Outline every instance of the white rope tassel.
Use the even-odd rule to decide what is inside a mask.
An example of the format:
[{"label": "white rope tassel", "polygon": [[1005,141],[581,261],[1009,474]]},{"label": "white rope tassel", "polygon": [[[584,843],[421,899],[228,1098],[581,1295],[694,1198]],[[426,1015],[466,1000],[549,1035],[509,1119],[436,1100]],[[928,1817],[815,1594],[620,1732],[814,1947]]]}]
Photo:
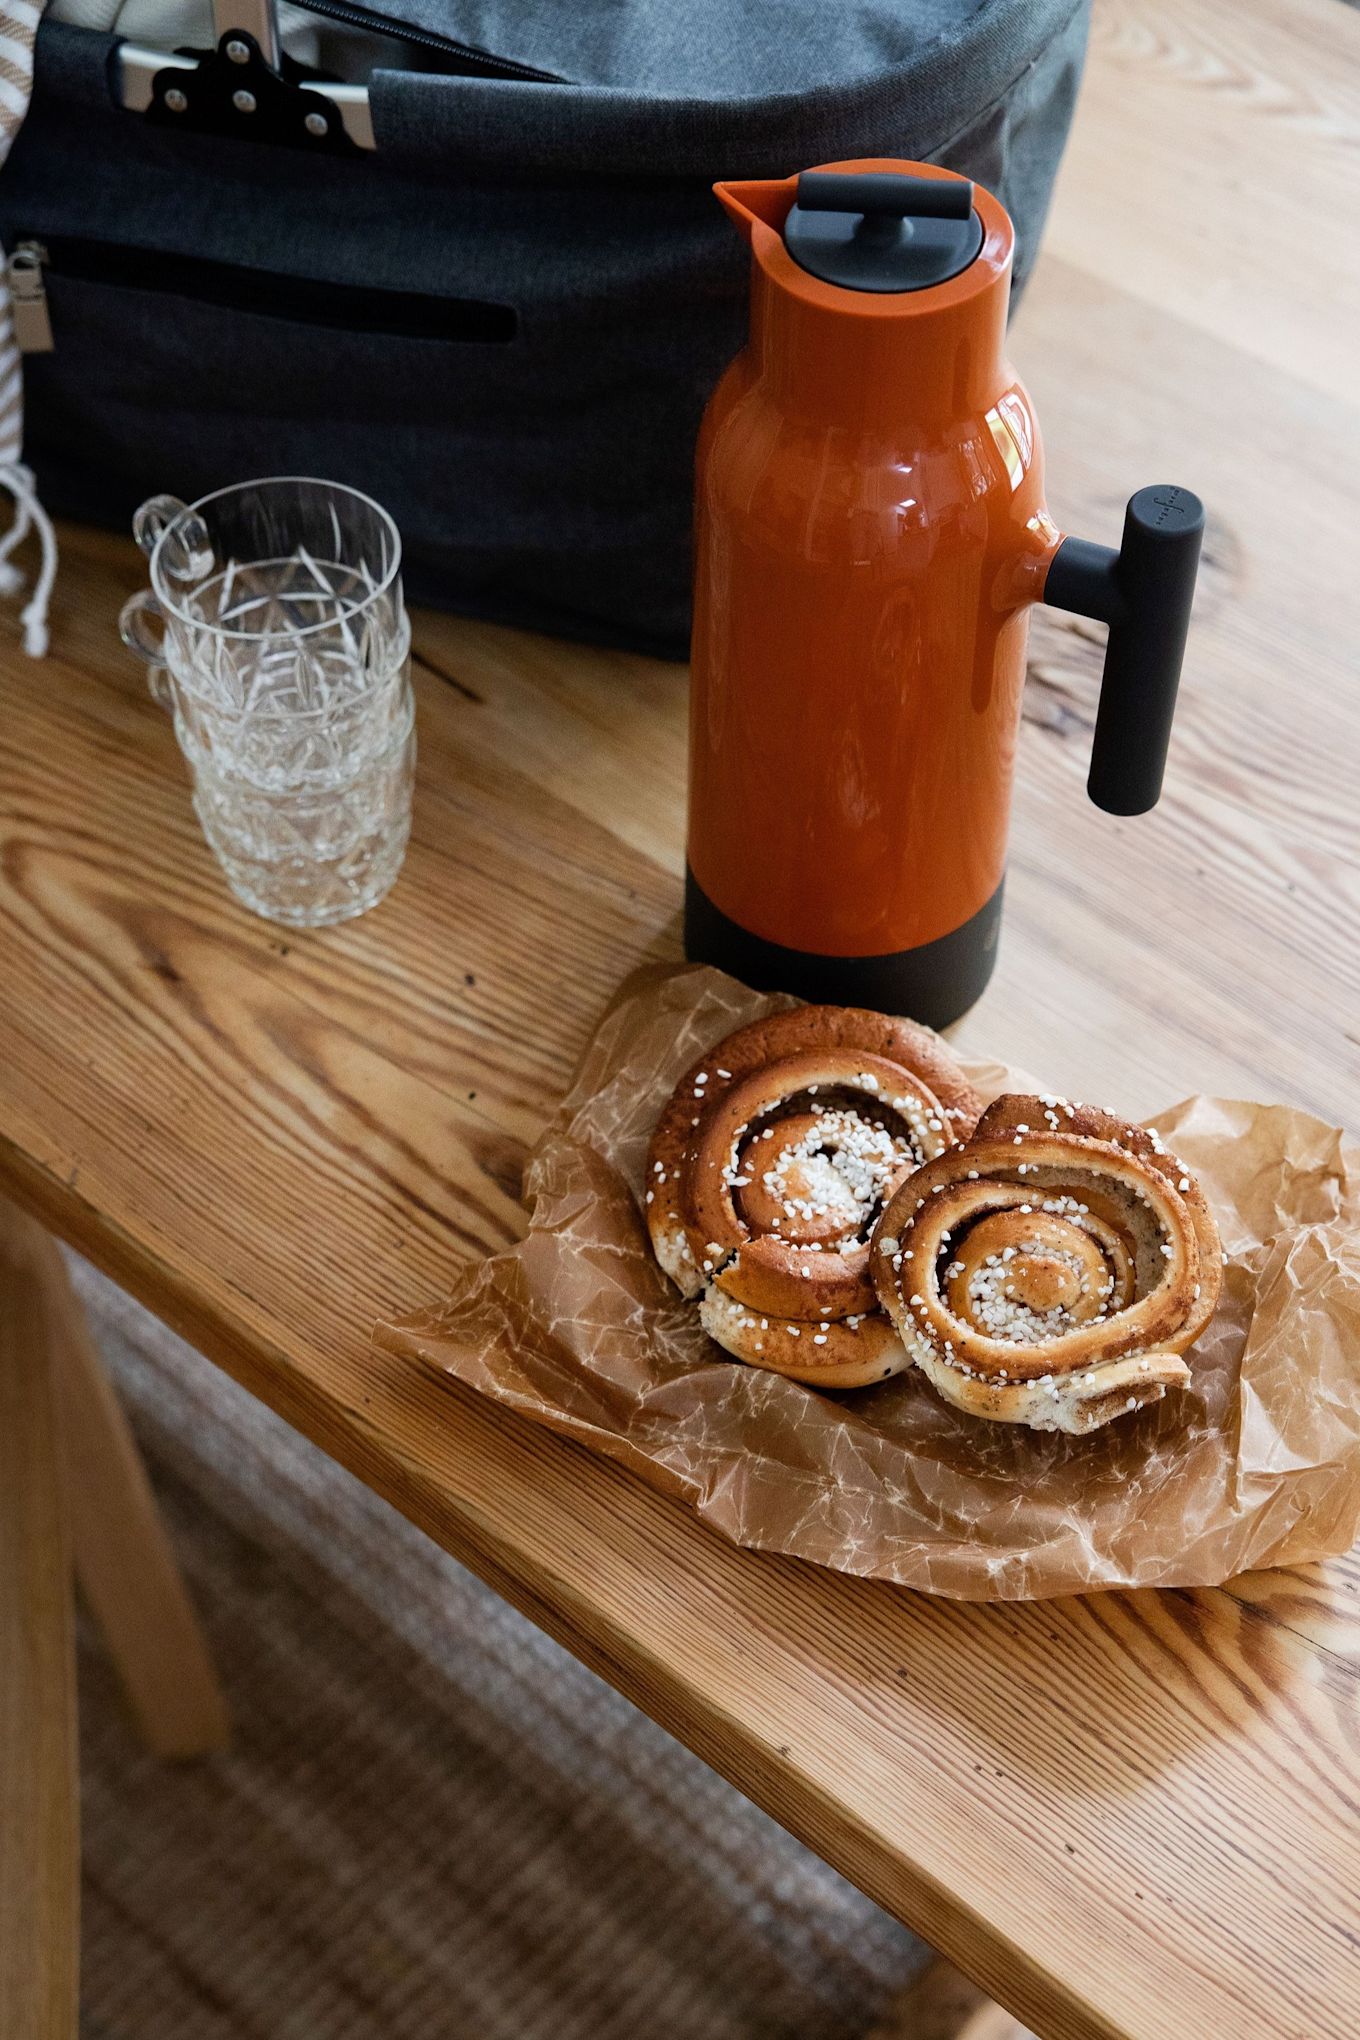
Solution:
[{"label": "white rope tassel", "polygon": [[[19,505],[9,531],[0,542],[0,596],[12,596],[24,586],[24,577],[20,569],[12,563],[10,556],[26,537],[32,525],[31,514],[25,505]],[[11,462],[0,462],[0,473],[8,473]]]},{"label": "white rope tassel", "polygon": [[21,461],[0,466],[0,487],[9,490],[16,504],[16,515],[10,531],[0,543],[0,593],[14,593],[23,579],[8,556],[32,529],[37,529],[41,547],[41,564],[31,597],[20,615],[25,653],[36,659],[46,655],[49,646],[48,609],[58,563],[58,548],[54,527],[38,495],[33,471]]},{"label": "white rope tassel", "polygon": [[[21,614],[24,649],[32,658],[43,658],[49,646],[48,609],[57,566],[57,544],[52,524],[38,497],[33,471],[19,458],[22,446],[22,363],[13,321],[7,268],[0,253],[0,461],[0,486],[12,494],[17,509],[11,529],[0,542],[0,593],[13,594],[22,584],[22,577],[9,556],[33,528],[38,531],[42,552],[41,565],[30,599]],[[47,0],[0,0],[0,160],[3,164],[26,113],[32,91],[35,33]]]}]

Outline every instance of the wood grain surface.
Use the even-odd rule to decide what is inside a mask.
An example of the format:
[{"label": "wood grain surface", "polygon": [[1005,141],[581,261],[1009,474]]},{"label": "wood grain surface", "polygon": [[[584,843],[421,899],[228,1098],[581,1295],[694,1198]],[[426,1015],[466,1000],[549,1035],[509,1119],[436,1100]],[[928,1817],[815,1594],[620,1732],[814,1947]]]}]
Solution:
[{"label": "wood grain surface", "polygon": [[[417,621],[421,765],[411,859],[389,902],[349,928],[296,936],[252,920],[231,903],[196,832],[171,734],[113,635],[118,604],[143,576],[130,543],[71,531],[48,665],[0,652],[0,1175],[12,1192],[954,1960],[1047,2040],[1176,2040],[1202,2030],[1249,2040],[1348,2040],[1360,2025],[1360,1564],[1352,1560],[1200,1594],[1136,1595],[993,1609],[950,1605],[735,1550],[619,1471],[367,1346],[372,1318],[438,1294],[459,1262],[516,1235],[521,1161],[613,985],[641,958],[676,954],[684,771],[683,674],[672,668],[429,615]],[[1304,207],[1350,174],[1347,118],[1294,111],[1303,86],[1354,112],[1353,21],[1329,0],[1231,6],[1225,0],[1099,4],[1089,87],[1045,254],[1017,323],[1012,351],[1041,408],[1054,513],[1067,530],[1114,542],[1127,493],[1148,480],[1186,481],[1210,504],[1206,567],[1165,800],[1152,817],[1118,823],[1083,801],[1100,636],[1077,619],[1042,618],[1034,635],[1002,963],[959,1039],[1031,1068],[1064,1090],[1142,1114],[1194,1089],[1281,1098],[1360,1126],[1360,930],[1355,785],[1360,733],[1352,594],[1357,413],[1332,345],[1346,244],[1252,269],[1241,247],[1258,182],[1287,180]],[[1197,169],[1141,233],[1149,125]],[[1231,239],[1241,310],[1214,303],[1214,250]],[[1306,54],[1329,20],[1342,24],[1319,65]]]},{"label": "wood grain surface", "polygon": [[6,1201],[0,1199],[0,1228],[24,1243],[43,1286],[52,1376],[57,1396],[67,1480],[68,1512],[76,1578],[120,1679],[141,1737],[155,1754],[169,1758],[198,1756],[226,1745],[229,1720],[208,1650],[154,1499],[138,1448],[98,1353],[62,1253],[50,1234]]},{"label": "wood grain surface", "polygon": [[982,1996],[963,1974],[942,1958],[937,1958],[915,1980],[906,1995],[894,2005],[889,2021],[870,2036],[870,2040],[1033,2040],[1033,2036],[999,2006]]},{"label": "wood grain surface", "polygon": [[52,1359],[54,1333],[41,1269],[31,1256],[27,1228],[5,1224],[6,1208],[0,1203],[0,2031],[7,2040],[77,2040],[79,1903],[78,1771],[73,1581],[58,1399]]}]

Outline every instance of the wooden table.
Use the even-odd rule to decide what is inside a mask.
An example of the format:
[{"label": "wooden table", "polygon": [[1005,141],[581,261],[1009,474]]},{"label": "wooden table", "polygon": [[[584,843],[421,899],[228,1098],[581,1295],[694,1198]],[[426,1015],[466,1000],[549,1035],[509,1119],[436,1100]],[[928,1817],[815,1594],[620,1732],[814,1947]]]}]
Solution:
[{"label": "wooden table", "polygon": [[[612,986],[641,958],[676,954],[684,752],[681,672],[439,617],[417,620],[422,767],[410,864],[390,903],[355,926],[310,936],[279,932],[233,906],[197,833],[170,731],[113,633],[118,603],[143,577],[130,543],[68,531],[51,660],[28,664],[7,621],[0,665],[0,1184],[1047,2036],[1342,2040],[1360,2030],[1360,1565],[1354,1559],[1211,1591],[989,1608],[953,1605],[737,1551],[617,1469],[368,1346],[374,1318],[438,1294],[459,1264],[516,1236],[522,1160]],[[1165,800],[1151,818],[1117,823],[1083,802],[1100,635],[1076,619],[1041,619],[1026,709],[1006,933],[997,979],[958,1037],[1138,1114],[1195,1088],[1277,1097],[1360,1122],[1353,480],[1357,446],[1348,325],[1360,18],[1327,0],[1102,0],[1081,114],[1041,266],[1013,338],[1045,423],[1053,512],[1070,530],[1114,541],[1125,494],[1145,480],[1185,480],[1212,506],[1201,602]]]}]

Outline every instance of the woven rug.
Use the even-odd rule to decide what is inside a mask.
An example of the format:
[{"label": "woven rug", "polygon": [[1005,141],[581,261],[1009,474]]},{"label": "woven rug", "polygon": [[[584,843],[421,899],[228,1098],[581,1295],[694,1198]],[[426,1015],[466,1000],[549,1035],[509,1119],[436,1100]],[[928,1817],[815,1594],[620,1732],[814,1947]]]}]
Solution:
[{"label": "woven rug", "polygon": [[97,1637],[82,1629],[80,1670],[84,1885],[83,2040],[688,2040],[863,2040],[919,1966],[925,1952],[904,1931],[370,1493],[87,1267],[73,1266],[102,1350],[134,1424],[227,1687],[235,1741],[225,1755],[179,1767],[150,1759],[131,1735]]}]

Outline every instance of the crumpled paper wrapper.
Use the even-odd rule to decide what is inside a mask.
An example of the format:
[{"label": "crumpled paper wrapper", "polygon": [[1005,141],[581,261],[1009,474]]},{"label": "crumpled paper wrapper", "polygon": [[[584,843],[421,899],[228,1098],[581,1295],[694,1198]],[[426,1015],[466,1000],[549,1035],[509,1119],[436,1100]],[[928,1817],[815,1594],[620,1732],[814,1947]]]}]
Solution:
[{"label": "crumpled paper wrapper", "polygon": [[[647,1144],[657,1116],[683,1070],[737,1025],[795,1002],[755,994],[715,970],[646,970],[629,980],[598,1028],[569,1094],[534,1153],[525,1179],[531,1226],[522,1243],[468,1271],[442,1306],[377,1329],[378,1342],[441,1368],[528,1417],[593,1446],[694,1507],[711,1526],[738,1543],[964,1600],[1029,1599],[1104,1588],[1212,1585],[1248,1568],[1301,1563],[1346,1550],[1360,1528],[1360,1156],[1344,1157],[1339,1132],[1291,1108],[1194,1096],[1150,1121],[1199,1178],[1218,1218],[1228,1266],[1220,1309],[1191,1357],[1193,1387],[1081,1440],[985,1422],[949,1408],[914,1369],[868,1390],[832,1395],[726,1359],[653,1261],[640,1209]],[[1006,1089],[1063,1088],[1060,1069],[1036,1081],[999,1064],[970,1062],[968,1075],[987,1100]]]}]

